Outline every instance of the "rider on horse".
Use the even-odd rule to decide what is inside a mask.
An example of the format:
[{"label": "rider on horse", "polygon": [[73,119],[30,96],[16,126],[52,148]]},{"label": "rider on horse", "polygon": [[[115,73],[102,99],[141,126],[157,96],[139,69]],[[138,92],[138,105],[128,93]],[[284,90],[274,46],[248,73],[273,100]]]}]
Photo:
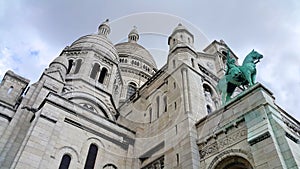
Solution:
[{"label": "rider on horse", "polygon": [[236,87],[250,86],[254,85],[255,81],[256,72],[256,68],[255,64],[259,62],[259,60],[264,56],[253,50],[246,56],[243,62],[242,66],[238,66],[235,64],[235,60],[234,58],[230,58],[229,54],[229,50],[228,48],[227,58],[226,56],[227,64],[226,62],[227,68],[225,75],[219,80],[217,87],[218,91],[222,94],[222,100],[223,104],[224,104],[230,100],[233,93]]}]

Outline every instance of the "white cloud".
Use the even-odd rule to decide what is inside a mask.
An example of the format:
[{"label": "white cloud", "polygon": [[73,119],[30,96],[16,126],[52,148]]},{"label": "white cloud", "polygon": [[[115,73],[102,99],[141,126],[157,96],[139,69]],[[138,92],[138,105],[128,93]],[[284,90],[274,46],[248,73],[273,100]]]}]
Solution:
[{"label": "white cloud", "polygon": [[2,78],[7,70],[10,69],[15,69],[17,68],[13,66],[14,61],[12,60],[12,56],[11,51],[7,48],[3,48],[2,50],[1,48],[0,55],[0,78]]},{"label": "white cloud", "polygon": [[6,71],[10,69],[23,76],[30,79],[35,81],[50,62],[54,57],[56,57],[58,52],[53,50],[54,49],[47,46],[51,46],[40,40],[37,36],[33,34],[29,32],[27,33],[32,35],[30,39],[24,38],[21,36],[18,38],[22,39],[21,42],[13,39],[6,39],[5,44],[0,45],[0,66],[1,76],[3,76]]}]

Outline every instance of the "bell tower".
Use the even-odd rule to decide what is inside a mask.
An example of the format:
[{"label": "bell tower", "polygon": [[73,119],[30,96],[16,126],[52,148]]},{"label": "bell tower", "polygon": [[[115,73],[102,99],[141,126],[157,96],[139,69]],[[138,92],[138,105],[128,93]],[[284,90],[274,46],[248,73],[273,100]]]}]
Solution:
[{"label": "bell tower", "polygon": [[184,27],[180,22],[177,27],[173,30],[172,34],[170,35],[168,39],[169,51],[168,61],[169,69],[171,68],[175,69],[177,67],[183,62],[187,64],[188,65],[193,66],[194,62],[195,59],[197,54],[194,48],[194,38],[193,34],[188,31],[186,27]]},{"label": "bell tower", "polygon": [[10,71],[7,71],[0,85],[0,102],[3,104],[12,108],[15,108],[18,104],[23,93],[27,86],[29,82],[29,80],[22,77],[9,70]]}]

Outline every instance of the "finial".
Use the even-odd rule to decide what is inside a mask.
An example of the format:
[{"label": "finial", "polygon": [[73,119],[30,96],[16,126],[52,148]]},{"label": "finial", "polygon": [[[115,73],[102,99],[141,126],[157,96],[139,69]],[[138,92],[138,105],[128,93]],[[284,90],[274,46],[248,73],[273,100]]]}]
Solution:
[{"label": "finial", "polygon": [[135,27],[134,25],[133,28],[129,34],[128,37],[128,42],[136,43],[139,39],[139,35],[137,29],[136,25]]},{"label": "finial", "polygon": [[101,35],[107,36],[110,32],[109,19],[107,19],[99,26],[98,30],[98,34]]}]

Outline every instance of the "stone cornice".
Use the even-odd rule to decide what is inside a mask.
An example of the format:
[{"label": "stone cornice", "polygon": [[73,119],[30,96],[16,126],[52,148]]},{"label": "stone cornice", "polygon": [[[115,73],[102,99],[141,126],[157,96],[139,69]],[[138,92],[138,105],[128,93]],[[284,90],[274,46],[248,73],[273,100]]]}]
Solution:
[{"label": "stone cornice", "polygon": [[199,64],[198,65],[198,66],[201,72],[202,72],[217,82],[219,81],[219,78],[212,73],[203,66]]},{"label": "stone cornice", "polygon": [[[42,109],[44,106],[44,105],[48,103],[57,107],[63,110],[68,113],[75,115],[92,123],[96,124],[97,126],[105,126],[109,128],[112,128],[105,125],[104,124],[104,122],[100,123],[97,121],[93,119],[87,117],[81,114],[80,112],[84,112],[86,111],[91,113],[95,116],[99,117],[98,121],[99,120],[102,119],[106,121],[112,125],[113,126],[119,127],[124,129],[132,134],[135,134],[135,131],[131,130],[128,128],[117,123],[116,122],[98,115],[91,111],[87,109],[85,109],[77,104],[68,100],[65,98],[57,94],[53,93],[49,93],[48,95],[43,101],[39,107],[38,110]],[[120,134],[120,132],[116,133],[119,134]]]}]

